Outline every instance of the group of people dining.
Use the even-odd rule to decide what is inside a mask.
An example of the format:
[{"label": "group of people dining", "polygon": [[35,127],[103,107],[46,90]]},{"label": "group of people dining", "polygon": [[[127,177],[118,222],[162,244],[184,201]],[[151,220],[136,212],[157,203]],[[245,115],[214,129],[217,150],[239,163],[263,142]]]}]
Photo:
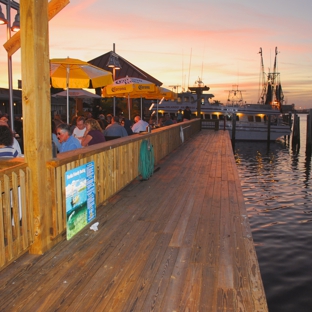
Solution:
[{"label": "group of people dining", "polygon": [[105,119],[100,116],[98,120],[91,117],[80,116],[73,120],[72,125],[60,122],[56,125],[55,120],[52,120],[52,139],[59,153],[65,152],[92,145],[104,142],[109,139],[123,137],[146,130],[148,123],[141,119],[140,116],[135,116],[134,121],[134,125],[132,125],[131,121],[121,116],[116,116],[108,115]]},{"label": "group of people dining", "polygon": [[[73,119],[71,124],[64,123],[59,116],[55,116],[52,120],[52,144],[55,149],[56,153],[61,153],[104,142],[109,139],[123,137],[131,135],[135,133],[146,131],[147,127],[155,126],[155,116],[151,116],[149,122],[144,121],[139,115],[134,117],[134,124],[129,120],[121,116],[113,116],[109,114],[106,117],[101,113],[96,120],[92,115],[86,116],[75,116]],[[15,134],[11,129],[9,125],[7,116],[0,116],[0,157],[10,158],[19,156],[23,156],[19,143],[15,138]],[[166,126],[180,121],[179,116],[180,110],[176,119],[172,119],[169,113],[159,120],[160,126]]]}]

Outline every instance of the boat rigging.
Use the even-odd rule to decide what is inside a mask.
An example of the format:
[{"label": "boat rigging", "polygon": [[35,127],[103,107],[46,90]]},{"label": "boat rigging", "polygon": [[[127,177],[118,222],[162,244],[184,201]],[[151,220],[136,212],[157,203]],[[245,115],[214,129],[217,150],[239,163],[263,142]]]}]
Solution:
[{"label": "boat rigging", "polygon": [[270,72],[266,75],[264,71],[264,67],[262,49],[261,47],[259,52],[261,59],[261,75],[262,91],[258,103],[263,104],[269,105],[281,111],[281,107],[284,102],[284,97],[281,85],[280,78],[280,74],[277,69],[277,54],[279,53],[276,46],[275,51],[275,56],[274,63],[273,72]]}]

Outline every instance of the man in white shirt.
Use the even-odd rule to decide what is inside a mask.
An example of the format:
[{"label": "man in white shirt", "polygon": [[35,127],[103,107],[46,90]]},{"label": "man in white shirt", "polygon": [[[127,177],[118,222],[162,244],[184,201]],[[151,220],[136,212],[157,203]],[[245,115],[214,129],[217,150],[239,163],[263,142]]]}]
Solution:
[{"label": "man in white shirt", "polygon": [[82,138],[83,138],[86,131],[85,121],[85,117],[81,116],[77,117],[76,126],[73,131],[72,135],[78,139],[81,143]]},{"label": "man in white shirt", "polygon": [[135,116],[134,121],[135,123],[132,127],[133,134],[134,133],[138,133],[142,131],[146,131],[146,127],[148,126],[148,123],[143,120],[141,120],[140,116]]}]

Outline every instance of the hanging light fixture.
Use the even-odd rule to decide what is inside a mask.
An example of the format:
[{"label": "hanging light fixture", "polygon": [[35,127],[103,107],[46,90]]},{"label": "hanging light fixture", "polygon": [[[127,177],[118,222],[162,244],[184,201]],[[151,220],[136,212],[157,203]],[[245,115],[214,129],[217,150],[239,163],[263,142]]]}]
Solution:
[{"label": "hanging light fixture", "polygon": [[118,56],[113,52],[111,52],[109,59],[109,60],[106,66],[110,67],[111,68],[115,68],[117,70],[121,68],[121,65],[120,65]]},{"label": "hanging light fixture", "polygon": [[15,19],[12,25],[11,30],[14,32],[16,32],[20,30],[20,16],[19,11],[18,11],[15,17]]},{"label": "hanging light fixture", "polygon": [[7,24],[7,20],[4,15],[2,11],[1,5],[0,7],[0,25],[2,25]]}]

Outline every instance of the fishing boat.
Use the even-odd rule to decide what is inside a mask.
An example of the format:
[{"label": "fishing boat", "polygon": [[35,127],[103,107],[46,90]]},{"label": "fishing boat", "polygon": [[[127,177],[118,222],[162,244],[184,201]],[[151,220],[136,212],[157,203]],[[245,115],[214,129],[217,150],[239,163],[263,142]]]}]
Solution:
[{"label": "fishing boat", "polygon": [[[266,75],[263,69],[262,49],[260,48],[261,61],[262,65],[262,92],[257,104],[248,104],[243,100],[242,91],[238,89],[238,85],[234,85],[229,91],[227,103],[223,104],[217,101],[210,103],[214,95],[201,93],[200,98],[200,113],[202,120],[202,128],[212,128],[220,130],[228,130],[232,139],[239,140],[262,141],[274,141],[279,138],[289,136],[291,132],[291,117],[294,110],[294,105],[288,105],[284,104],[284,99],[276,63],[277,51],[276,47],[274,67],[273,71]],[[192,112],[198,115],[198,102],[197,93],[189,91],[180,93],[175,101],[164,101],[154,109],[164,113],[175,113],[180,109],[184,110],[188,106]],[[203,83],[199,78],[197,82],[198,88],[203,88]]]}]

